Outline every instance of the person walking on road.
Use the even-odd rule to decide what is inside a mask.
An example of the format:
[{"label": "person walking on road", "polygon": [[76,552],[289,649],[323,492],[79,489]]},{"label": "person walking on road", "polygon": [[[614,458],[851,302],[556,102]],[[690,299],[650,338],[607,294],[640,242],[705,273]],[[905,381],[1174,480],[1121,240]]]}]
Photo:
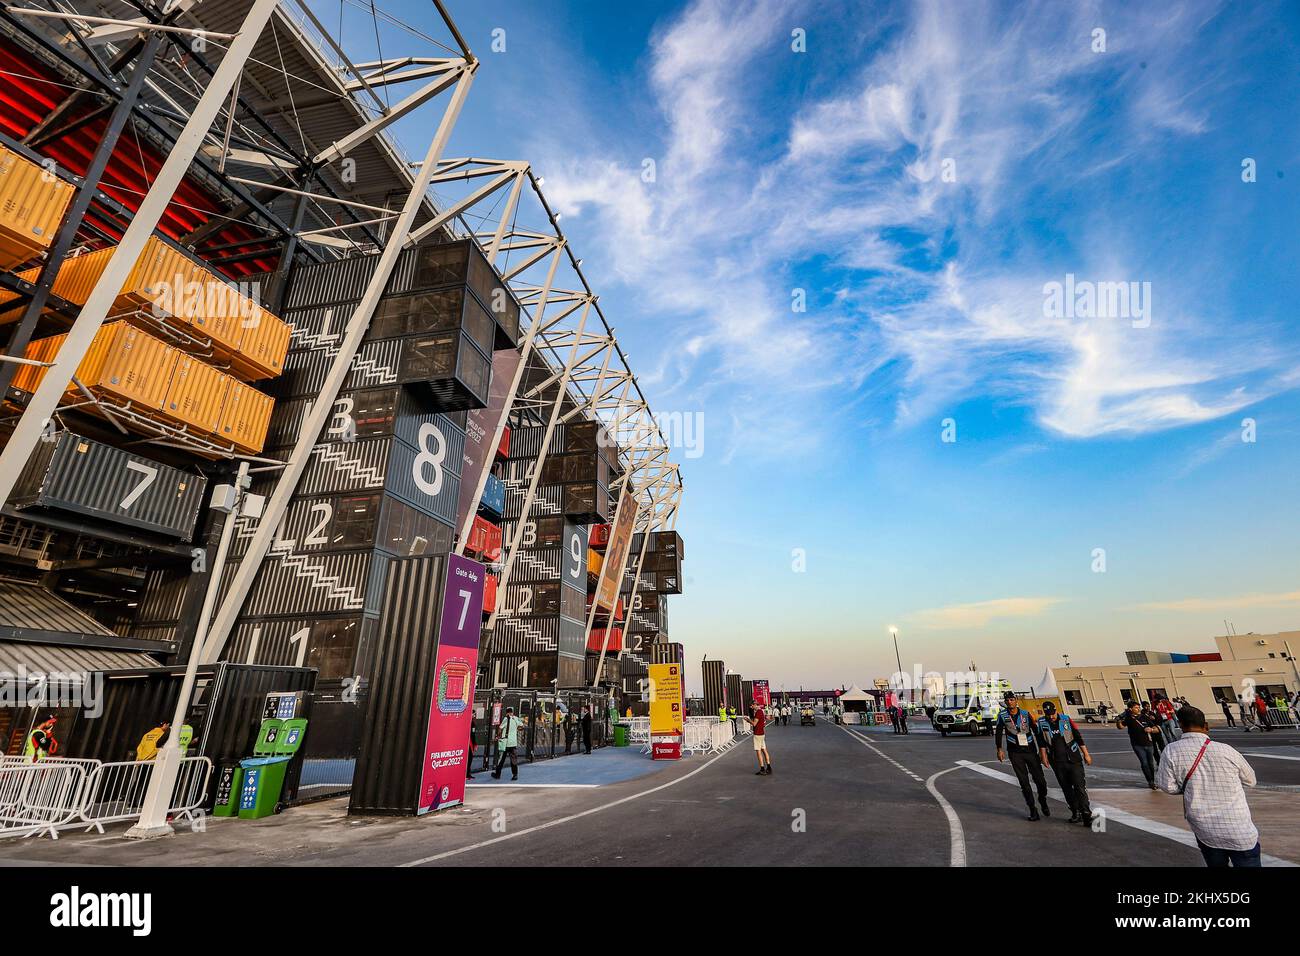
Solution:
[{"label": "person walking on road", "polygon": [[1226,726],[1231,728],[1236,726],[1229,701],[1223,698],[1220,702],[1223,713],[1226,720]]},{"label": "person walking on road", "polygon": [[1160,735],[1159,728],[1144,716],[1142,706],[1136,699],[1129,703],[1128,709],[1119,719],[1116,724],[1128,730],[1130,744],[1139,761],[1144,776],[1150,789],[1156,789],[1155,778],[1155,752],[1154,738]]},{"label": "person walking on road", "polygon": [[1154,758],[1157,763],[1165,745],[1165,739],[1162,729],[1162,718],[1148,700],[1141,705],[1141,717],[1146,726],[1155,728],[1156,732],[1148,736],[1154,749]]},{"label": "person walking on road", "polygon": [[1175,718],[1176,710],[1174,704],[1165,696],[1161,696],[1155,703],[1155,709],[1160,719],[1160,725],[1165,744],[1172,743],[1178,736],[1177,726]]},{"label": "person walking on road", "polygon": [[1043,716],[1038,720],[1039,734],[1043,747],[1041,753],[1043,760],[1051,766],[1071,810],[1070,823],[1091,824],[1092,818],[1086,784],[1084,765],[1091,765],[1092,760],[1081,733],[1068,714],[1056,712],[1055,702],[1048,700],[1043,703]]},{"label": "person walking on road", "polygon": [[1243,786],[1256,786],[1256,776],[1249,763],[1230,745],[1211,741],[1204,713],[1196,707],[1186,706],[1177,713],[1183,736],[1167,748],[1160,764],[1157,779],[1160,789],[1168,793],[1182,795],[1185,814],[1207,866],[1212,868],[1261,867],[1259,833],[1253,822]]},{"label": "person walking on road", "polygon": [[903,706],[898,707],[899,733],[905,735],[909,733],[908,724],[908,713],[907,708]]},{"label": "person walking on road", "polygon": [[[1042,767],[1047,763],[1040,752],[1043,748],[1038,729],[1031,716],[1020,708],[1015,694],[1008,692],[1004,697],[1005,705],[999,715],[995,730],[995,747],[999,762],[1005,761],[1009,756],[1029,811],[1028,821],[1040,820],[1039,806],[1043,816],[1051,816],[1047,800],[1047,787]],[[1037,792],[1038,808],[1034,802],[1034,793],[1030,787],[1031,776]],[[1004,750],[1004,736],[1007,744]]]},{"label": "person walking on road", "polygon": [[900,734],[900,725],[899,710],[897,705],[891,704],[888,710],[891,721],[893,733]]},{"label": "person walking on road", "polygon": [[580,721],[581,735],[584,752],[587,756],[592,753],[592,708],[588,705],[583,707]]},{"label": "person walking on road", "polygon": [[1255,694],[1253,702],[1258,723],[1261,728],[1266,731],[1270,731],[1273,729],[1270,723],[1267,703],[1263,695]]},{"label": "person walking on road", "polygon": [[494,779],[500,779],[504,763],[509,758],[512,775],[512,780],[518,780],[517,750],[520,724],[513,707],[507,707],[503,718],[497,729],[498,758],[496,766],[491,775]]},{"label": "person walking on road", "polygon": [[755,775],[770,775],[772,771],[770,756],[766,746],[765,735],[767,717],[763,708],[754,706],[749,717],[740,717],[753,728],[754,749],[758,763],[758,769]]}]

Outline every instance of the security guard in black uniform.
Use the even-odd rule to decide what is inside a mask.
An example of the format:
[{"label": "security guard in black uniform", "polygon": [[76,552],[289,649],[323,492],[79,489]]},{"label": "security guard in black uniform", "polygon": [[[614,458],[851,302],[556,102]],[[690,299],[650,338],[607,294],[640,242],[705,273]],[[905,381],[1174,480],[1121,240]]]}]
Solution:
[{"label": "security guard in black uniform", "polygon": [[1049,761],[1072,813],[1069,822],[1090,824],[1092,819],[1086,785],[1084,764],[1091,765],[1092,761],[1081,734],[1068,714],[1057,713],[1055,703],[1049,700],[1043,703],[1043,715],[1038,722],[1043,757]]},{"label": "security guard in black uniform", "polygon": [[[1040,817],[1029,782],[1031,774],[1036,787],[1038,803],[1043,816],[1050,816],[1046,782],[1042,769],[1048,762],[1040,753],[1042,745],[1037,724],[1029,713],[1019,708],[1015,693],[1008,692],[1004,696],[1005,705],[998,717],[995,733],[995,743],[998,760],[1003,762],[1009,752],[1012,765],[1020,784],[1029,812],[1028,821],[1038,821]],[[1002,746],[1006,736],[1006,751]]]}]

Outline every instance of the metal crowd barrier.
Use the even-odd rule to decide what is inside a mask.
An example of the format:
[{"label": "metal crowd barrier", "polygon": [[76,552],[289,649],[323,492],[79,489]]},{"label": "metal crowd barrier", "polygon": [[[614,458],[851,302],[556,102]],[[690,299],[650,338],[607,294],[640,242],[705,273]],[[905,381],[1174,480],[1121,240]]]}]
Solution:
[{"label": "metal crowd barrier", "polygon": [[712,717],[687,717],[685,721],[683,749],[685,755],[704,752],[709,752],[714,750],[712,729],[717,726],[717,719]]},{"label": "metal crowd barrier", "polygon": [[[90,773],[86,788],[86,796],[77,814],[88,830],[93,828],[102,833],[104,824],[130,820],[140,817],[155,761],[122,761],[101,764]],[[212,764],[209,758],[203,756],[183,757],[169,804],[169,813],[176,817],[192,818],[203,801]]]},{"label": "metal crowd barrier", "polygon": [[71,825],[85,792],[87,773],[85,767],[78,762],[49,759],[33,763],[24,759],[20,762],[7,760],[0,764],[0,837],[24,837],[46,833],[56,840],[59,828]]},{"label": "metal crowd barrier", "polygon": [[[155,762],[147,761],[102,762],[88,759],[45,758],[33,763],[22,757],[0,757],[0,837],[46,835],[57,840],[59,830],[79,825],[102,833],[104,824],[135,819],[140,815]],[[204,802],[213,763],[206,756],[183,757],[168,811],[175,818],[193,819]]]},{"label": "metal crowd barrier", "polygon": [[1268,707],[1268,717],[1269,725],[1273,727],[1296,727],[1297,725],[1294,715],[1289,708],[1285,709],[1276,707]]},{"label": "metal crowd barrier", "polygon": [[640,746],[643,753],[649,753],[651,748],[650,737],[650,724],[649,717],[634,717],[629,719],[629,746]]},{"label": "metal crowd barrier", "polygon": [[736,737],[731,720],[719,718],[711,727],[711,749],[716,752],[722,750],[731,745]]}]

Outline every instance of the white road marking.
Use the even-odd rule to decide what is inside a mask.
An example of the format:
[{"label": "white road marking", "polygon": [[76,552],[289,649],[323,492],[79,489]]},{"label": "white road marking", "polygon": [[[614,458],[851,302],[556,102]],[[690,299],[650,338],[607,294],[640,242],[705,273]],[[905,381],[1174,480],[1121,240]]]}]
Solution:
[{"label": "white road marking", "polygon": [[954,808],[938,790],[936,783],[937,778],[960,768],[954,767],[933,774],[926,782],[926,787],[939,803],[949,821],[950,835],[950,867],[965,867],[967,863],[964,831],[959,818]]},{"label": "white road marking", "polygon": [[[1194,849],[1198,848],[1195,836],[1189,831],[1179,827],[1146,818],[1110,805],[1096,804],[1093,809],[1103,811],[1107,820],[1111,820],[1148,833],[1166,838]],[[990,767],[959,759],[958,765],[998,780],[1018,785],[1017,777]],[[1261,853],[1261,863],[1266,866],[1281,867],[1296,867],[1298,864],[1266,854]],[[1064,796],[1057,791],[1049,789],[1049,796],[1056,801],[1065,802]]]},{"label": "white road marking", "polygon": [[950,867],[966,867],[966,850],[963,827],[954,808],[939,792],[933,782],[940,775],[956,768],[939,772],[925,780],[866,740],[863,735],[852,731],[841,724],[840,729],[844,731],[851,737],[918,782],[922,782],[941,807],[948,821],[950,833]]},{"label": "white road marking", "polygon": [[552,784],[540,783],[526,783],[505,782],[493,784],[467,784],[466,789],[498,789],[506,787],[513,788],[562,788],[589,789],[599,788],[599,784],[556,783]]},{"label": "white road marking", "polygon": [[1243,751],[1243,756],[1259,757],[1292,761],[1300,761],[1300,756],[1294,756],[1261,752],[1248,752]]},{"label": "white road marking", "polygon": [[733,748],[727,748],[702,765],[679,777],[658,786],[626,796],[602,805],[560,818],[473,844],[400,864],[399,867],[413,867],[437,861],[564,824],[629,802],[674,786],[698,774],[729,753],[733,752]]}]

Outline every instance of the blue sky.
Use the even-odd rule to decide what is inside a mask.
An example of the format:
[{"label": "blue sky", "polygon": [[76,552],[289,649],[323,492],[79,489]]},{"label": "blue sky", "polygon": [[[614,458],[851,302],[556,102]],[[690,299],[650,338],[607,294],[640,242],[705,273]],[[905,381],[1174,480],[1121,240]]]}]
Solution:
[{"label": "blue sky", "polygon": [[[687,545],[686,594],[671,600],[670,632],[696,661],[704,654],[789,687],[867,681],[895,670],[887,625],[899,626],[904,665],[945,672],[974,663],[1027,684],[1067,651],[1075,663],[1114,663],[1128,647],[1205,651],[1227,618],[1241,632],[1300,628],[1296,506],[1300,456],[1297,223],[1300,8],[1293,4],[691,2],[687,3],[453,2],[448,6],[483,62],[450,153],[531,160],[658,411],[704,412],[704,454],[682,460],[687,490],[680,527]],[[1130,281],[1149,291],[1149,324],[1107,314],[1053,316],[1045,305],[1045,283]],[[430,21],[426,4],[390,1],[388,9],[419,25]],[[412,154],[422,152],[429,130],[407,123],[397,133]],[[506,51],[491,52],[492,30],[505,30]],[[1243,419],[1254,420],[1255,441],[1243,441]],[[944,420],[955,422],[956,441],[943,442]],[[806,36],[806,53],[792,50],[794,30]],[[1254,160],[1255,182],[1243,182],[1244,160]]]}]

